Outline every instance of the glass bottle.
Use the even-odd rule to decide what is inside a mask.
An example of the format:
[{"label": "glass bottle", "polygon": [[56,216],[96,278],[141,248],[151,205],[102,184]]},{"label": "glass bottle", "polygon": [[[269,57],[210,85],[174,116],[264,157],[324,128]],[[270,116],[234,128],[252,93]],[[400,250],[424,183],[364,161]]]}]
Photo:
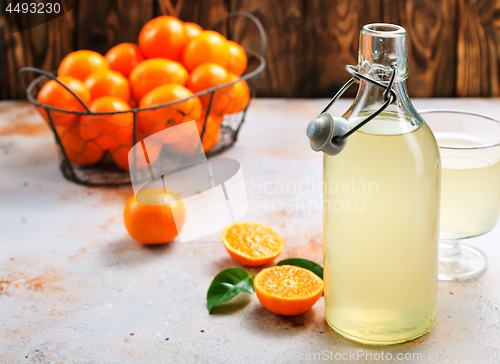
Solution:
[{"label": "glass bottle", "polygon": [[[430,330],[436,318],[440,161],[437,143],[428,126],[412,105],[408,96],[405,81],[408,75],[407,37],[404,28],[389,24],[371,24],[363,27],[360,36],[358,72],[385,84],[389,81],[392,71],[391,64],[396,63],[396,75],[393,87],[398,99],[375,118],[349,137],[345,149],[335,156],[324,154],[324,271],[326,320],[333,329],[343,336],[361,343],[377,345],[397,344],[420,337]],[[378,109],[384,103],[383,88],[362,80],[354,103],[344,115],[350,128]]]}]

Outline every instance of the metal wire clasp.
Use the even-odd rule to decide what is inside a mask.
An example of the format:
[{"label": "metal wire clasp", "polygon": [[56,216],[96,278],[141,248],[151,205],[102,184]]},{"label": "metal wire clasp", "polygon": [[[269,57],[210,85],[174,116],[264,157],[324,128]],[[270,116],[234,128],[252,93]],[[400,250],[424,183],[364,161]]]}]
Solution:
[{"label": "metal wire clasp", "polygon": [[[353,77],[345,83],[316,118],[309,123],[306,133],[310,141],[311,148],[316,151],[322,151],[327,154],[332,155],[336,155],[345,147],[348,137],[372,120],[385,110],[389,105],[397,100],[397,96],[394,90],[392,89],[397,71],[397,65],[395,62],[391,64],[392,72],[390,80],[387,85],[381,82],[375,80],[357,71],[357,67],[346,64],[346,69]],[[359,123],[350,129],[347,124],[347,120],[341,117],[331,115],[326,113],[353,83],[359,83],[362,79],[384,89],[383,97],[384,101],[382,106]]]}]

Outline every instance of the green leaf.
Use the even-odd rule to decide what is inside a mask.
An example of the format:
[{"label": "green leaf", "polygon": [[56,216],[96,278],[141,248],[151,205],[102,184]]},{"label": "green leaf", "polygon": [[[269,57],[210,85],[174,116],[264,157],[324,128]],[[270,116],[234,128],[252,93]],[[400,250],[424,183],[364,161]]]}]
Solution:
[{"label": "green leaf", "polygon": [[240,293],[245,292],[250,293],[254,293],[253,280],[254,276],[249,274],[244,270],[240,268],[229,268],[220,272],[213,280],[207,292],[207,307],[210,314],[212,309],[215,305],[229,301]]},{"label": "green leaf", "polygon": [[290,265],[300,267],[307,269],[311,271],[317,275],[322,279],[323,279],[323,267],[320,265],[312,261],[306,259],[298,258],[290,258],[279,261],[276,265],[280,266],[283,265]]}]

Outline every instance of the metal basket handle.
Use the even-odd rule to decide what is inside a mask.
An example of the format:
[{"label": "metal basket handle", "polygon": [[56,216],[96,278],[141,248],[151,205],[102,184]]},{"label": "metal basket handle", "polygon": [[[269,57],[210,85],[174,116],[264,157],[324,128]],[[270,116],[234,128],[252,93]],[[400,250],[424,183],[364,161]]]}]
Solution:
[{"label": "metal basket handle", "polygon": [[234,11],[226,14],[218,19],[213,23],[211,25],[209,29],[213,30],[217,25],[230,18],[234,17],[241,16],[245,17],[249,19],[255,24],[258,29],[260,37],[261,42],[261,46],[260,55],[265,58],[266,46],[267,48],[266,36],[264,28],[262,24],[259,19],[252,14],[248,12],[242,11]]},{"label": "metal basket handle", "polygon": [[90,111],[85,103],[67,86],[59,80],[51,73],[32,67],[25,67],[19,70],[17,75],[18,81],[23,91],[27,96],[30,101],[36,105],[39,105],[38,100],[34,99],[31,93],[31,89],[33,86],[33,82],[29,85],[27,89],[22,81],[22,76],[24,73],[31,72],[37,73],[50,79],[53,80],[63,87],[83,106],[87,113],[90,113]]}]

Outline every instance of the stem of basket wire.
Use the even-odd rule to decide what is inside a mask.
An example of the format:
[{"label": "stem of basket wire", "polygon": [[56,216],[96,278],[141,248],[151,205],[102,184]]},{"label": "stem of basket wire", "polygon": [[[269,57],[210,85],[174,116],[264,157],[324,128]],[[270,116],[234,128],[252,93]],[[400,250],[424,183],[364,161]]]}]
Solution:
[{"label": "stem of basket wire", "polygon": [[23,73],[32,72],[40,74],[56,82],[63,87],[75,97],[78,101],[84,108],[87,113],[90,113],[90,111],[85,103],[67,86],[59,80],[51,73],[32,67],[24,67],[19,71],[17,75],[19,84],[20,84],[22,89],[24,93],[28,95],[27,89],[23,85],[22,78]]}]

